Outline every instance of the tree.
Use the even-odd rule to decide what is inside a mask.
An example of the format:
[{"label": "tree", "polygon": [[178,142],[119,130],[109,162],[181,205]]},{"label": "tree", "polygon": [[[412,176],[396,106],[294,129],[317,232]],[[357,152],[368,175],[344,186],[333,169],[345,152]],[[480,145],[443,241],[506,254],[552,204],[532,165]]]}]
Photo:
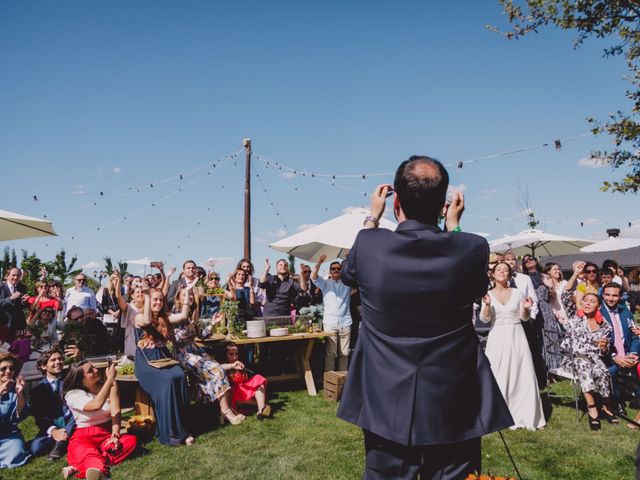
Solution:
[{"label": "tree", "polygon": [[8,246],[4,248],[3,258],[0,264],[0,273],[3,280],[11,269],[17,267],[17,256],[14,248],[12,251]]},{"label": "tree", "polygon": [[526,0],[526,7],[514,5],[513,0],[498,0],[504,8],[504,12],[512,26],[512,30],[504,32],[493,26],[487,26],[492,30],[503,34],[509,39],[517,39],[550,24],[565,30],[575,30],[578,35],[574,43],[575,49],[590,37],[610,39],[613,44],[604,50],[605,57],[623,55],[629,70],[628,80],[632,86],[625,94],[632,103],[631,114],[619,110],[603,122],[590,118],[586,120],[593,125],[592,132],[596,134],[606,133],[614,137],[615,149],[609,152],[605,151],[592,152],[592,157],[604,160],[615,169],[623,167],[627,170],[621,181],[604,181],[601,190],[623,193],[637,193],[640,188],[640,124],[637,117],[640,111],[640,2],[632,0]]},{"label": "tree", "polygon": [[105,270],[109,276],[115,271],[119,271],[121,275],[127,274],[128,263],[121,260],[117,262],[117,266],[114,268],[113,262],[110,256],[104,256],[105,266]]},{"label": "tree", "polygon": [[295,261],[296,259],[294,255],[290,254],[288,254],[288,258],[289,268],[290,274],[294,275],[295,273]]},{"label": "tree", "polygon": [[68,278],[72,277],[80,273],[83,269],[73,269],[77,261],[77,256],[75,255],[72,257],[68,265],[66,261],[66,253],[64,249],[61,249],[56,255],[54,260],[45,263],[47,270],[47,277],[51,279],[55,278],[59,279],[61,283],[65,284]]}]

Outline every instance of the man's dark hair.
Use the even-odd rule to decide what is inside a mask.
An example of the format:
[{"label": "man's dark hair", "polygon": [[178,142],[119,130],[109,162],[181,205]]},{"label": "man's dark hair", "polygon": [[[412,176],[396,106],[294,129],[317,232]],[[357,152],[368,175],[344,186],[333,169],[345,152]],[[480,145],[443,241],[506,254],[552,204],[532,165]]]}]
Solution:
[{"label": "man's dark hair", "polygon": [[46,365],[53,354],[59,353],[62,357],[64,361],[64,353],[60,347],[56,346],[46,351],[38,358],[37,362],[37,366],[40,371],[44,374],[46,370]]},{"label": "man's dark hair", "polygon": [[81,307],[77,306],[73,306],[67,311],[66,315],[67,319],[69,319],[70,321],[71,317],[70,316],[72,312],[77,311],[84,313],[83,309]]},{"label": "man's dark hair", "polygon": [[[401,163],[396,172],[394,182],[394,189],[398,197],[403,211],[406,217],[427,224],[435,224],[445,203],[449,179],[448,173],[444,166],[438,161],[425,156],[412,156],[407,160]],[[429,167],[426,174],[416,175],[416,166],[425,165]]]},{"label": "man's dark hair", "polygon": [[612,270],[614,277],[617,273],[618,267],[618,263],[615,260],[607,259],[603,262],[601,270]]},{"label": "man's dark hair", "polygon": [[622,286],[619,284],[615,282],[607,282],[602,288],[602,292],[604,295],[604,291],[608,288],[616,288],[618,289],[620,294],[622,293]]},{"label": "man's dark hair", "polygon": [[190,263],[194,265],[195,268],[197,265],[195,261],[193,260],[186,260],[183,264],[183,271],[186,266],[186,265]]},{"label": "man's dark hair", "polygon": [[341,267],[342,266],[342,262],[338,261],[334,261],[332,263],[331,261],[329,268],[330,266],[330,270],[334,265],[337,265]]}]

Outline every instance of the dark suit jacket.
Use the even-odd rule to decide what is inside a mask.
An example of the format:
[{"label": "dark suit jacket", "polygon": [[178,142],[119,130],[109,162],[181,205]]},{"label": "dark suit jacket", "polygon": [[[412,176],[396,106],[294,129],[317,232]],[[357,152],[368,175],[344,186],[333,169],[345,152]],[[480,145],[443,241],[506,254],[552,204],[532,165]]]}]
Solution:
[{"label": "dark suit jacket", "polygon": [[173,307],[174,302],[177,291],[180,286],[186,286],[186,280],[183,278],[179,278],[173,282],[170,286],[167,296],[167,311],[170,312]]},{"label": "dark suit jacket", "polygon": [[[624,340],[625,354],[634,353],[638,354],[640,350],[640,339],[630,330],[628,323],[629,321],[633,322],[633,316],[626,306],[619,304],[617,307],[617,311],[621,321],[622,329]],[[608,307],[603,303],[600,308],[600,311],[602,315],[612,328],[609,351],[612,352],[615,350],[615,332]]]},{"label": "dark suit jacket", "polygon": [[[63,416],[63,401],[61,397],[55,394],[46,378],[44,378],[31,390],[31,410],[39,430],[38,436],[42,436],[46,435],[49,428],[54,425],[54,420],[59,417]],[[70,421],[75,423],[72,417]]]},{"label": "dark suit jacket", "polygon": [[476,235],[459,232],[443,232],[437,227],[410,220],[400,223],[395,232],[384,229],[365,229],[360,232],[342,270],[342,281],[349,286],[359,288],[362,302],[362,321],[338,413],[339,417],[389,440],[404,445],[428,445],[452,443],[474,438],[511,426],[513,421],[481,348],[471,321],[473,300],[486,294],[488,281],[486,273],[489,249],[486,240]]},{"label": "dark suit jacket", "polygon": [[[20,297],[13,300],[10,299],[11,293],[6,281],[0,285],[0,325],[7,325],[8,328],[14,331],[18,330],[22,330],[26,328],[26,323],[24,310],[25,306]],[[18,283],[17,289],[23,296],[26,292],[26,288],[22,283]]]}]

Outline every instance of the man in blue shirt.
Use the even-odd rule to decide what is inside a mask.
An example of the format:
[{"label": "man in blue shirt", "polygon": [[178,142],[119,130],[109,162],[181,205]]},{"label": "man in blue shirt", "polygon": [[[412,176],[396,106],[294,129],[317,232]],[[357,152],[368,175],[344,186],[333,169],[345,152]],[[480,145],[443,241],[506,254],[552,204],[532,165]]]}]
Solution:
[{"label": "man in blue shirt", "polygon": [[336,357],[338,361],[337,371],[347,370],[352,319],[350,312],[350,300],[352,289],[344,284],[341,280],[341,262],[335,261],[330,264],[330,279],[325,279],[318,276],[319,269],[326,259],[326,255],[321,255],[311,274],[311,279],[322,292],[324,305],[323,323],[324,331],[333,334],[325,339],[325,371],[330,371],[336,369]]}]

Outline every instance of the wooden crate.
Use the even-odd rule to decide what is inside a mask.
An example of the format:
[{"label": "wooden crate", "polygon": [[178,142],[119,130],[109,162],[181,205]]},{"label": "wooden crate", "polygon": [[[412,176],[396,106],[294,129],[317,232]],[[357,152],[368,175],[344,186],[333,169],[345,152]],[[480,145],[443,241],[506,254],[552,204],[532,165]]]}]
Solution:
[{"label": "wooden crate", "polygon": [[347,371],[330,371],[324,373],[323,391],[324,397],[327,400],[337,402],[339,401],[347,378]]}]

